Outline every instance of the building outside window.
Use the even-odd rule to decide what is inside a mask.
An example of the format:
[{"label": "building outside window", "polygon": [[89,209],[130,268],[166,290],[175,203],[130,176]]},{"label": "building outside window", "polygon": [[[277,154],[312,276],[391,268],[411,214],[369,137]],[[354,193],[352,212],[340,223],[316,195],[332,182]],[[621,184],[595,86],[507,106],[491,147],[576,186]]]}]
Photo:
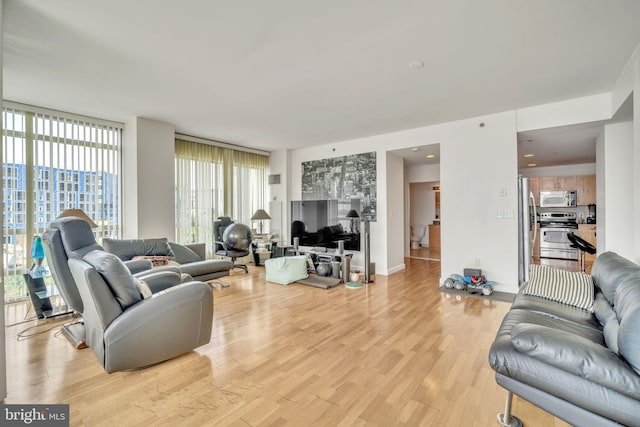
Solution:
[{"label": "building outside window", "polygon": [[[4,255],[2,263],[6,302],[26,298],[27,294],[22,275],[31,265],[30,253],[33,236],[42,234],[53,219],[66,209],[73,208],[83,209],[98,225],[96,236],[118,237],[120,233],[120,159],[122,124],[56,112],[9,102],[5,102],[3,112],[3,202],[4,218],[2,231]],[[89,203],[81,204],[79,200],[90,200],[97,190],[102,191],[103,204]],[[85,182],[104,182],[104,188],[86,187]]]}]

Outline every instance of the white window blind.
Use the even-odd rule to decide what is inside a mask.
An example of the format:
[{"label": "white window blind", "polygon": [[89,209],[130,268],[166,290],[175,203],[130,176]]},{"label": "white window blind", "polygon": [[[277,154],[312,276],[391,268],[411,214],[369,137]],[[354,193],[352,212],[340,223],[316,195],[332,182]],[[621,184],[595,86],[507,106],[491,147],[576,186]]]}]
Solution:
[{"label": "white window blind", "polygon": [[25,298],[26,291],[21,274],[31,266],[30,250],[33,236],[42,234],[52,220],[66,209],[73,208],[83,210],[99,227],[95,230],[98,238],[107,236],[116,237],[120,235],[120,153],[122,126],[114,123],[19,105],[14,107],[11,103],[3,111],[3,208],[4,212],[3,235],[4,252],[3,267],[6,301]]},{"label": "white window blind", "polygon": [[252,226],[250,219],[257,209],[266,209],[267,191],[268,156],[176,138],[176,238],[179,243],[189,243],[202,242],[206,243],[208,253],[211,257],[215,249],[213,227],[213,223],[219,216],[228,216],[237,222]]}]

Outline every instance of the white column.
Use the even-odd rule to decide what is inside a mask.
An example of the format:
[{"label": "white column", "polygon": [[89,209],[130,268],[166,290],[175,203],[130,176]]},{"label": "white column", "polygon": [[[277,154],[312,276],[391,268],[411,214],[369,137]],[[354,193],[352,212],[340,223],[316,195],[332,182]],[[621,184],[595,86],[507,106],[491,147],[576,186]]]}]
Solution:
[{"label": "white column", "polygon": [[142,238],[165,237],[172,241],[175,237],[175,128],[169,124],[145,118],[137,117],[125,123],[122,152],[123,176],[123,238]]}]

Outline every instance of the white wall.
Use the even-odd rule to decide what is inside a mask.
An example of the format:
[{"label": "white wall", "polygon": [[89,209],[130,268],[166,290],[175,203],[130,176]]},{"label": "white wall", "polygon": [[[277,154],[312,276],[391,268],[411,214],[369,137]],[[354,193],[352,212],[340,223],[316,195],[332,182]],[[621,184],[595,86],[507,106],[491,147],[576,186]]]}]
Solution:
[{"label": "white wall", "polygon": [[582,164],[546,167],[540,167],[520,169],[519,172],[522,176],[529,177],[542,177],[557,176],[592,175],[596,174],[596,163],[589,163],[587,164]]},{"label": "white wall", "polygon": [[633,223],[634,252],[633,259],[640,264],[640,45],[636,48],[633,58],[634,81],[633,102],[634,106],[633,121],[633,163],[634,167],[633,180],[633,217],[635,220]]},{"label": "white wall", "polygon": [[170,240],[175,240],[175,128],[170,124],[139,117],[126,122],[123,140],[123,218],[123,238],[141,238],[166,237]]},{"label": "white wall", "polygon": [[[517,248],[517,144],[515,111],[403,131],[387,135],[387,144],[394,149],[405,148],[439,142],[441,159],[439,178],[441,185],[441,232],[441,269],[443,277],[453,273],[461,273],[465,267],[474,266],[476,259],[480,260],[480,267],[490,280],[498,281],[497,290],[517,292],[517,273],[518,269]],[[513,211],[514,217],[507,219],[496,219],[497,210]],[[499,196],[501,188],[506,188],[506,197]]]},{"label": "white wall", "polygon": [[404,191],[404,163],[402,158],[387,151],[386,156],[387,173],[386,177],[387,183],[387,222],[387,275],[404,269],[405,237],[404,210],[405,206]]},{"label": "white wall", "polygon": [[421,182],[426,182],[439,181],[440,177],[440,164],[434,164],[430,165],[419,165],[411,166],[407,167],[406,178],[407,183]]},{"label": "white wall", "polygon": [[605,202],[605,196],[604,192],[605,188],[605,163],[606,158],[604,140],[604,131],[600,134],[596,141],[596,204],[597,208],[596,215],[597,219],[596,230],[596,245],[597,253],[603,253],[606,246],[605,230],[603,225],[606,219],[607,213],[607,206]]},{"label": "white wall", "polygon": [[[633,222],[627,223],[626,236],[630,236],[633,243],[633,255],[629,258],[640,263],[640,139],[640,44],[638,44],[618,78],[611,92],[611,111],[615,112],[631,94],[633,98],[633,137],[631,153],[632,163],[631,192],[627,195],[630,199]],[[606,241],[607,248],[612,243],[608,241],[611,234],[607,230]],[[606,206],[606,216],[610,215],[612,210],[611,206]],[[605,137],[604,144],[608,148],[608,142]],[[608,172],[607,178],[610,176]]]},{"label": "white wall", "polygon": [[541,105],[518,109],[516,113],[517,115],[517,131],[520,132],[530,130],[543,129],[575,124],[593,122],[601,120],[607,120],[611,118],[611,93],[605,93],[596,95],[579,98]]},{"label": "white wall", "polygon": [[597,234],[603,234],[605,242],[604,250],[598,251],[610,250],[629,258],[634,258],[633,240],[629,238],[629,226],[634,224],[633,209],[633,126],[631,122],[606,125],[604,131],[604,205],[606,209],[603,216],[598,211],[597,218]]},{"label": "white wall", "polygon": [[[377,167],[377,221],[370,224],[371,236],[371,261],[376,263],[376,274],[388,275],[387,253],[387,178],[386,137],[383,135],[311,147],[292,150],[288,167],[289,171],[290,200],[301,200],[302,194],[302,162],[376,151]],[[362,251],[352,259],[352,269],[363,269],[363,253]],[[396,190],[402,192],[402,187]]]},{"label": "white wall", "polygon": [[[446,276],[452,273],[461,273],[465,267],[478,266],[489,280],[499,282],[495,290],[517,292],[518,250],[517,239],[517,143],[515,111],[465,121],[460,124],[456,137],[441,143],[441,205],[442,275]],[[497,218],[497,211],[511,211],[511,218]],[[505,196],[500,195],[503,188],[506,192]],[[484,127],[479,126],[480,122],[484,123]]]},{"label": "white wall", "polygon": [[281,211],[280,224],[277,224],[277,229],[281,230],[280,237],[281,244],[289,244],[290,222],[289,218],[290,214],[289,182],[288,165],[290,154],[290,150],[279,150],[270,152],[269,163],[269,175],[280,174],[280,184],[273,184],[269,185],[270,203],[280,203]]}]

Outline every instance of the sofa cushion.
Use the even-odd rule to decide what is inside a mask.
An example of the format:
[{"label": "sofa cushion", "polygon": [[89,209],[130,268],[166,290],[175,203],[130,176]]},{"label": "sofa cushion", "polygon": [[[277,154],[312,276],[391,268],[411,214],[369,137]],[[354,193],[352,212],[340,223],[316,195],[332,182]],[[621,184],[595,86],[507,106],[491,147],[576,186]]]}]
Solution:
[{"label": "sofa cushion", "polygon": [[184,273],[188,274],[195,278],[213,273],[227,270],[227,271],[234,267],[232,261],[220,259],[210,259],[208,260],[202,260],[181,265],[180,270]]},{"label": "sofa cushion", "polygon": [[170,246],[175,256],[175,261],[181,264],[191,263],[203,260],[203,258],[189,247],[179,244],[174,243],[170,243]]},{"label": "sofa cushion", "polygon": [[640,277],[633,275],[626,278],[618,287],[616,292],[615,309],[619,325],[617,345],[618,343],[618,351],[633,368],[640,375]]},{"label": "sofa cushion", "polygon": [[174,258],[175,256],[169,244],[168,239],[164,238],[136,239],[129,239],[123,240],[106,238],[102,242],[105,250],[116,255],[121,259],[126,261],[131,259],[135,256],[167,256]]},{"label": "sofa cushion", "polygon": [[596,291],[594,298],[594,313],[596,317],[602,326],[606,326],[606,325],[611,319],[615,319],[616,317],[615,313],[610,303],[601,291]]},{"label": "sofa cushion", "polygon": [[523,323],[514,326],[511,331],[511,340],[515,349],[548,364],[617,391],[636,399],[640,399],[640,378],[636,375],[625,361],[620,358],[617,354],[606,347],[578,335],[551,327],[528,323]]},{"label": "sofa cushion", "polygon": [[583,273],[570,272],[549,267],[544,266],[532,265],[530,279],[523,292],[528,295],[537,296],[577,307],[589,311],[593,311],[594,287],[591,276]]},{"label": "sofa cushion", "polygon": [[137,281],[125,265],[122,260],[115,255],[101,250],[96,250],[84,255],[83,260],[92,266],[103,278],[110,288],[112,293],[123,310],[139,302],[142,298],[137,287]]},{"label": "sofa cushion", "polygon": [[548,316],[577,324],[583,327],[587,327],[598,330],[602,330],[602,327],[596,318],[589,311],[570,305],[544,298],[525,294],[520,291],[516,296],[512,305],[511,309],[524,309],[533,312],[537,312]]},{"label": "sofa cushion", "polygon": [[628,259],[624,258],[613,252],[606,252],[599,255],[594,262],[591,272],[595,286],[601,289],[604,295],[611,305],[614,305],[616,289],[625,277],[638,271],[639,267],[634,263]]}]

